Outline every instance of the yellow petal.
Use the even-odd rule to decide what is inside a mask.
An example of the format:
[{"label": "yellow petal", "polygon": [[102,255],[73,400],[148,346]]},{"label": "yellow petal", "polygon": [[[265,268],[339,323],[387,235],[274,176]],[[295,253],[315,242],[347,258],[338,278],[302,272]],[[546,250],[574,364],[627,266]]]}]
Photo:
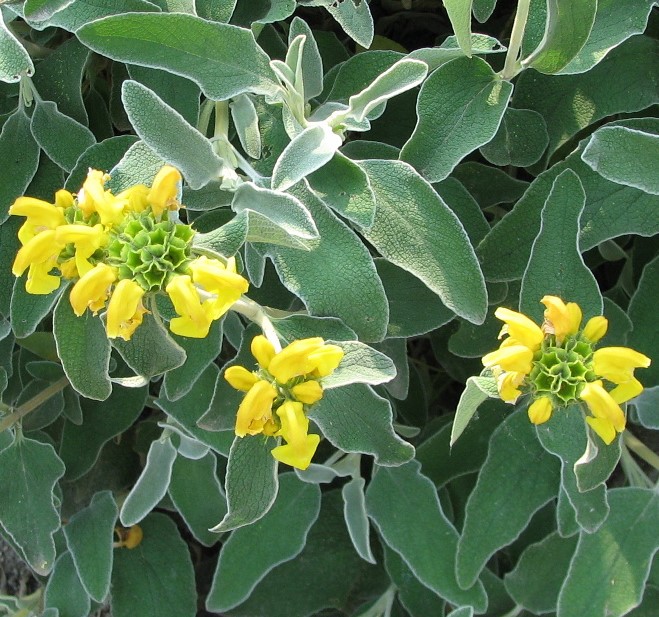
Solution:
[{"label": "yellow petal", "polygon": [[73,287],[70,294],[70,303],[76,315],[81,316],[89,306],[95,315],[105,304],[109,295],[110,289],[117,277],[117,273],[115,269],[103,263],[99,263],[79,279]]},{"label": "yellow petal", "polygon": [[261,367],[267,370],[271,361],[276,353],[273,345],[264,335],[257,335],[252,339],[251,346],[251,352]]},{"label": "yellow petal", "polygon": [[320,436],[315,434],[308,434],[302,444],[286,444],[275,447],[271,452],[272,456],[279,461],[297,469],[304,470],[308,468],[314,455],[320,441]]},{"label": "yellow petal", "polygon": [[63,246],[58,244],[55,239],[56,230],[48,230],[40,233],[35,236],[26,244],[20,248],[17,254],[12,268],[12,272],[15,276],[19,276],[32,264],[40,264],[52,260],[58,256]]},{"label": "yellow petal", "polygon": [[586,421],[593,430],[602,440],[606,445],[610,445],[616,437],[616,431],[612,423],[608,420],[604,418],[596,418],[587,416]]},{"label": "yellow petal", "polygon": [[248,371],[245,367],[239,366],[231,366],[224,371],[224,378],[231,386],[238,390],[246,392],[250,390],[258,380],[258,377],[252,372]]},{"label": "yellow petal", "polygon": [[602,381],[594,381],[596,382],[585,383],[578,397],[587,404],[590,411],[595,418],[605,419],[612,424],[617,432],[621,432],[625,429],[626,420],[623,411],[606,390],[602,386]]},{"label": "yellow petal", "polygon": [[310,380],[299,384],[291,388],[291,392],[297,401],[301,402],[308,405],[312,405],[321,399],[323,395],[323,389],[319,382],[315,380]]},{"label": "yellow petal", "polygon": [[146,209],[147,205],[147,196],[150,189],[145,185],[139,184],[133,186],[117,195],[117,200],[122,201],[126,210],[139,213]]},{"label": "yellow petal", "polygon": [[54,259],[37,264],[31,264],[28,273],[28,277],[26,283],[26,291],[31,294],[38,295],[46,295],[59,288],[60,282],[60,277],[49,273],[55,265]]},{"label": "yellow petal", "polygon": [[151,206],[153,212],[156,217],[160,217],[164,211],[178,208],[178,203],[176,199],[178,191],[178,186],[182,179],[180,172],[175,168],[166,164],[159,171],[155,177],[146,199]]},{"label": "yellow petal", "polygon": [[19,197],[9,209],[9,215],[25,216],[33,226],[45,229],[53,229],[60,225],[64,225],[65,221],[63,209],[42,200],[30,197]]},{"label": "yellow petal", "polygon": [[512,371],[527,374],[531,371],[534,352],[524,345],[510,345],[498,349],[488,354],[481,359],[484,366],[489,367],[499,366],[503,371]]},{"label": "yellow petal", "polygon": [[539,348],[544,338],[544,334],[539,326],[526,316],[521,313],[513,311],[504,307],[500,307],[495,310],[495,316],[506,324],[502,332],[508,334],[522,344],[534,350]]},{"label": "yellow petal", "polygon": [[141,286],[131,279],[123,279],[118,282],[111,296],[107,312],[107,334],[110,339],[119,337],[127,341],[131,338],[135,330],[142,322],[143,316],[147,311],[142,304],[142,299],[145,291]]},{"label": "yellow petal", "polygon": [[55,206],[59,208],[65,209],[74,205],[74,198],[72,193],[64,189],[59,189],[55,194]]},{"label": "yellow petal", "polygon": [[327,369],[333,365],[335,366],[341,358],[336,356],[339,349],[342,358],[342,350],[335,346],[326,346],[330,349],[327,357],[322,349],[324,345],[323,339],[319,337],[312,338],[296,340],[286,347],[273,358],[268,367],[268,371],[281,383],[285,383],[294,377],[317,372],[314,376],[318,376]]},{"label": "yellow petal", "polygon": [[120,222],[124,216],[124,209],[125,201],[117,199],[111,192],[104,189],[104,184],[109,180],[110,176],[98,170],[90,169],[81,191],[78,194],[78,205],[83,211],[86,217],[88,217],[95,212],[99,214],[101,222],[105,227],[110,227]]},{"label": "yellow petal", "polygon": [[559,297],[547,295],[540,300],[546,307],[544,314],[547,331],[554,334],[559,342],[563,340],[567,335],[571,335],[576,333],[580,326],[582,315],[580,307],[575,303],[570,303],[566,304]]},{"label": "yellow petal", "polygon": [[597,375],[615,383],[620,384],[629,381],[633,378],[633,373],[635,368],[646,368],[650,366],[651,360],[645,355],[627,347],[605,347],[595,351],[593,355],[593,369]]},{"label": "yellow petal", "polygon": [[256,382],[252,388],[246,394],[238,409],[236,421],[235,432],[237,436],[243,437],[249,434],[254,435],[262,432],[267,421],[271,419],[272,415],[272,405],[274,400],[278,394],[276,389],[268,382],[264,380],[261,380]]},{"label": "yellow petal", "polygon": [[309,422],[304,414],[302,403],[290,401],[286,401],[276,410],[281,422],[281,429],[277,434],[282,436],[287,441],[286,445],[278,446],[272,450],[272,454],[275,459],[302,470],[306,469],[309,465],[320,440],[319,435],[307,435]]},{"label": "yellow petal", "polygon": [[596,316],[588,320],[583,330],[582,335],[587,340],[592,343],[598,342],[606,334],[608,327],[608,320],[603,316]]},{"label": "yellow petal", "polygon": [[316,366],[313,371],[314,377],[321,378],[329,375],[337,368],[344,356],[344,352],[342,348],[336,345],[325,344],[318,350],[309,354],[309,361]]},{"label": "yellow petal", "polygon": [[528,407],[528,415],[531,422],[537,425],[547,422],[551,417],[553,408],[551,398],[542,396],[542,397],[537,399]]},{"label": "yellow petal", "polygon": [[629,401],[639,395],[643,390],[642,384],[637,379],[633,378],[629,381],[618,385],[608,393],[614,401],[619,404]]},{"label": "yellow petal", "polygon": [[176,311],[180,316],[170,320],[170,330],[178,335],[195,338],[203,338],[208,335],[212,319],[208,312],[203,307],[197,290],[194,286],[191,279],[188,275],[176,275],[166,287],[166,291],[170,298]]},{"label": "yellow petal", "polygon": [[73,244],[75,249],[75,257],[77,270],[80,276],[83,276],[93,268],[93,264],[88,261],[89,257],[103,244],[109,239],[101,224],[91,226],[80,224],[72,224],[70,225],[62,225],[56,229],[56,241],[62,245]]},{"label": "yellow petal", "polygon": [[502,400],[506,402],[513,403],[517,400],[522,393],[519,387],[523,382],[525,377],[524,373],[511,371],[503,373],[498,377],[497,384],[499,394]]}]

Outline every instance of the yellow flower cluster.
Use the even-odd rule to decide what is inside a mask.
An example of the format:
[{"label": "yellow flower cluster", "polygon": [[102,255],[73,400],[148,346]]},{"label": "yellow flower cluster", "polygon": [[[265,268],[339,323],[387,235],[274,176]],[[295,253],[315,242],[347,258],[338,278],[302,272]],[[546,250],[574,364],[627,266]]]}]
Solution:
[{"label": "yellow flower cluster", "polygon": [[[549,420],[554,409],[583,401],[592,415],[586,416],[586,421],[608,446],[625,427],[626,419],[620,404],[628,401],[642,392],[643,386],[634,376],[634,369],[649,367],[651,360],[644,355],[627,347],[607,347],[595,350],[594,346],[606,333],[609,322],[602,316],[592,317],[581,330],[582,310],[576,303],[566,302],[555,296],[546,296],[540,301],[546,306],[543,325],[539,326],[523,314],[501,307],[495,311],[495,316],[505,323],[499,338],[504,338],[499,348],[483,357],[483,365],[492,369],[497,379],[499,395],[503,401],[514,403],[521,394],[530,393],[534,399],[527,412],[532,423],[540,424]],[[610,382],[614,387],[605,386],[604,380]]]},{"label": "yellow flower cluster", "polygon": [[182,178],[178,170],[165,165],[156,175],[151,187],[136,185],[116,195],[104,187],[110,176],[92,168],[76,196],[65,190],[57,191],[53,204],[31,197],[19,197],[9,210],[9,214],[27,217],[18,234],[21,245],[12,268],[13,275],[19,277],[27,270],[26,290],[33,294],[48,294],[59,288],[62,278],[76,281],[70,293],[70,303],[76,315],[81,316],[88,308],[95,314],[107,307],[106,328],[108,337],[129,340],[147,312],[144,302],[145,294],[166,291],[178,315],[169,322],[172,332],[184,336],[201,338],[207,335],[212,321],[220,318],[248,288],[248,282],[237,273],[233,258],[226,261],[192,255],[191,242],[194,232],[191,227],[178,222],[177,190]]},{"label": "yellow flower cluster", "polygon": [[323,390],[319,380],[329,375],[337,368],[343,357],[343,350],[336,345],[326,344],[320,337],[296,340],[277,353],[273,345],[266,337],[259,335],[254,338],[251,344],[252,355],[256,358],[259,368],[253,372],[241,366],[232,366],[225,371],[224,377],[233,387],[246,393],[237,413],[235,432],[237,436],[263,434],[267,436],[280,436],[287,442],[271,450],[275,459],[302,470],[308,467],[320,440],[318,435],[308,433],[309,421],[305,414],[305,406],[314,404],[322,398]]}]

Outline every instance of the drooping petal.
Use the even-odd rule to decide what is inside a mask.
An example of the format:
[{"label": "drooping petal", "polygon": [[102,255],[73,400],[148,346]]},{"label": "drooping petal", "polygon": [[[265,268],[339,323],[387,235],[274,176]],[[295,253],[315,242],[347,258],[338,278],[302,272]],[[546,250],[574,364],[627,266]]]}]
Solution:
[{"label": "drooping petal", "polygon": [[302,470],[306,470],[309,466],[320,441],[320,436],[316,434],[310,434],[305,437],[304,443],[298,445],[288,444],[277,446],[271,452],[272,456],[277,460],[290,466]]},{"label": "drooping petal", "polygon": [[231,386],[238,390],[246,392],[250,390],[258,380],[257,374],[249,371],[244,367],[236,365],[228,368],[224,371],[224,378]]},{"label": "drooping petal", "polygon": [[287,443],[272,450],[273,457],[282,462],[303,470],[308,467],[320,440],[319,435],[308,435],[308,418],[304,415],[303,406],[301,402],[286,401],[276,410],[281,422],[281,428],[277,434],[282,436]]},{"label": "drooping petal", "polygon": [[74,311],[77,316],[82,316],[86,309],[90,308],[95,315],[105,304],[109,295],[110,289],[117,277],[117,273],[116,269],[103,263],[99,263],[79,279],[73,287],[71,291],[69,300]]},{"label": "drooping petal", "polygon": [[502,334],[508,334],[522,344],[534,350],[538,349],[544,338],[544,334],[539,326],[526,316],[521,313],[502,307],[498,307],[495,312],[495,316],[506,324],[502,330]]},{"label": "drooping petal", "polygon": [[528,408],[528,415],[531,423],[538,425],[546,422],[551,418],[553,407],[551,399],[548,397],[544,396],[535,400]]},{"label": "drooping petal", "polygon": [[616,386],[616,387],[608,393],[616,403],[621,404],[634,398],[640,394],[644,389],[642,384],[636,379],[632,378],[631,380]]},{"label": "drooping petal", "polygon": [[267,370],[271,361],[276,353],[274,346],[264,335],[257,335],[252,339],[251,346],[251,352],[261,367]]},{"label": "drooping petal", "polygon": [[605,347],[595,351],[593,355],[593,369],[597,375],[609,380],[617,384],[624,383],[633,379],[634,368],[646,368],[650,366],[651,362],[650,358],[641,353],[626,347]]},{"label": "drooping petal", "polygon": [[27,220],[21,227],[18,233],[19,239],[23,245],[39,233],[46,230],[51,230],[61,225],[65,225],[64,210],[61,208],[39,199],[28,197],[19,197],[9,209],[9,215],[25,216]]},{"label": "drooping petal", "polygon": [[323,395],[323,389],[319,382],[315,380],[310,380],[299,384],[291,388],[291,392],[297,401],[309,405],[311,405],[319,401]]},{"label": "drooping petal", "polygon": [[512,371],[527,374],[531,371],[534,352],[524,345],[515,345],[503,346],[496,350],[486,355],[482,358],[482,362],[485,367],[491,367],[498,366],[505,371]]},{"label": "drooping petal", "polygon": [[272,405],[274,400],[277,396],[277,390],[267,381],[261,380],[256,382],[252,388],[248,391],[238,409],[236,421],[235,432],[237,436],[243,437],[249,434],[254,435],[263,432],[264,427],[268,421],[272,419]]},{"label": "drooping petal", "polygon": [[606,445],[610,445],[616,437],[616,430],[613,425],[608,419],[586,416],[586,421],[593,430],[602,440]]},{"label": "drooping petal", "polygon": [[76,267],[79,275],[83,276],[93,268],[93,264],[88,261],[89,257],[103,244],[107,242],[107,236],[101,224],[91,226],[80,224],[72,224],[70,225],[62,225],[56,229],[56,241],[62,245],[73,244],[75,248],[75,253]]},{"label": "drooping petal", "polygon": [[40,264],[55,259],[59,254],[63,247],[56,242],[55,238],[56,230],[48,230],[40,233],[33,237],[30,241],[20,248],[16,256],[12,269],[12,273],[16,276],[21,276],[26,269],[32,264]]},{"label": "drooping petal", "polygon": [[607,391],[603,387],[601,381],[585,383],[578,397],[585,402],[594,417],[604,419],[611,423],[617,432],[621,432],[625,429],[626,420],[623,411]]},{"label": "drooping petal", "polygon": [[603,316],[595,316],[588,320],[581,335],[591,343],[596,343],[606,334],[608,327],[608,320]]},{"label": "drooping petal", "polygon": [[321,378],[330,375],[338,366],[343,358],[344,352],[342,348],[336,345],[324,344],[321,348],[316,351],[309,354],[309,361],[316,366],[313,371],[314,377]]},{"label": "drooping petal", "polygon": [[61,277],[49,273],[56,264],[53,258],[45,262],[30,265],[26,282],[26,291],[31,294],[38,295],[47,295],[59,288]]},{"label": "drooping petal", "polygon": [[523,382],[526,375],[520,372],[510,371],[501,374],[497,381],[497,385],[500,397],[504,402],[514,403],[522,393],[519,387]]},{"label": "drooping petal", "polygon": [[212,319],[202,305],[198,292],[188,275],[179,275],[172,278],[171,282],[167,285],[166,290],[179,316],[170,321],[170,330],[179,335],[194,338],[203,338],[208,335]]},{"label": "drooping petal", "polygon": [[147,311],[141,302],[145,291],[138,283],[130,279],[123,279],[118,282],[111,296],[107,312],[107,334],[110,339],[119,337],[127,341],[131,338],[135,330],[142,322],[143,316]]},{"label": "drooping petal", "polygon": [[176,199],[178,191],[178,186],[182,179],[180,172],[175,168],[166,164],[159,170],[147,195],[146,200],[151,205],[153,213],[156,217],[160,217],[164,211],[178,208],[178,203]]}]

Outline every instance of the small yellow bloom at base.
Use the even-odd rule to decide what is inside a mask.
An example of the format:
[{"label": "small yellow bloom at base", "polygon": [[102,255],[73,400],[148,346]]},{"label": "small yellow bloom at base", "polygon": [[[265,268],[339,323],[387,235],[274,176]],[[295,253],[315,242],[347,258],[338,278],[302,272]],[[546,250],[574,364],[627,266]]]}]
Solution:
[{"label": "small yellow bloom at base", "polygon": [[610,445],[614,440],[616,435],[616,431],[612,423],[606,419],[587,416],[586,421],[593,430],[602,440],[606,445]]},{"label": "small yellow bloom at base", "polygon": [[588,320],[582,332],[582,336],[590,342],[595,343],[604,337],[608,329],[608,320],[603,316],[596,316]]},{"label": "small yellow bloom at base", "polygon": [[235,429],[236,436],[243,437],[248,434],[253,435],[261,433],[267,422],[271,420],[272,414],[272,405],[278,393],[276,389],[268,382],[264,380],[260,380],[248,391],[240,405],[238,410]]},{"label": "small yellow bloom at base", "polygon": [[224,375],[225,380],[234,388],[241,391],[247,392],[258,382],[258,377],[252,372],[241,366],[231,366],[225,370]]},{"label": "small yellow bloom at base", "polygon": [[542,397],[535,400],[528,408],[528,415],[531,422],[536,425],[542,424],[548,421],[551,417],[553,408],[551,399],[547,397]]},{"label": "small yellow bloom at base", "polygon": [[112,338],[121,338],[126,341],[130,340],[135,330],[143,321],[143,316],[147,311],[142,304],[142,298],[145,292],[143,288],[133,280],[123,279],[117,283],[109,303],[107,313],[107,337]]},{"label": "small yellow bloom at base", "polygon": [[273,344],[263,335],[257,335],[252,339],[251,346],[251,352],[261,367],[267,370],[271,361],[276,354]]},{"label": "small yellow bloom at base", "polygon": [[315,380],[310,380],[299,384],[291,388],[291,392],[297,401],[308,405],[312,405],[322,399],[323,393],[323,389],[319,382]]},{"label": "small yellow bloom at base", "polygon": [[584,401],[595,418],[607,420],[614,427],[617,432],[622,432],[625,428],[626,420],[623,411],[610,395],[603,387],[601,381],[586,383],[579,394],[579,398]]},{"label": "small yellow bloom at base", "polygon": [[99,263],[93,269],[89,271],[76,282],[71,291],[69,300],[74,311],[77,316],[82,316],[86,309],[90,308],[95,315],[103,307],[108,298],[111,286],[117,278],[117,273],[115,269],[103,263]]}]

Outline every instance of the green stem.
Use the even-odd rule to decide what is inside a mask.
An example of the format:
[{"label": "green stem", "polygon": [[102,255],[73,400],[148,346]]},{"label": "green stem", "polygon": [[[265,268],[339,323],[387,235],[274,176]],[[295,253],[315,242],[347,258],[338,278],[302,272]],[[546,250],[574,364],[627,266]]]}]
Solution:
[{"label": "green stem", "polygon": [[508,49],[503,70],[501,74],[502,78],[506,80],[512,79],[520,70],[518,63],[518,59],[523,39],[529,12],[530,4],[530,0],[518,0],[518,4]]},{"label": "green stem", "polygon": [[38,394],[19,407],[11,414],[3,418],[0,422],[0,433],[9,428],[26,415],[38,407],[58,392],[62,390],[70,384],[66,376],[48,386]]},{"label": "green stem", "polygon": [[623,431],[623,440],[625,445],[639,457],[655,469],[659,471],[659,456],[649,448],[642,442],[627,430]]},{"label": "green stem", "polygon": [[654,484],[640,467],[628,449],[624,442],[621,445],[621,454],[620,463],[629,485],[633,487],[652,488]]}]

